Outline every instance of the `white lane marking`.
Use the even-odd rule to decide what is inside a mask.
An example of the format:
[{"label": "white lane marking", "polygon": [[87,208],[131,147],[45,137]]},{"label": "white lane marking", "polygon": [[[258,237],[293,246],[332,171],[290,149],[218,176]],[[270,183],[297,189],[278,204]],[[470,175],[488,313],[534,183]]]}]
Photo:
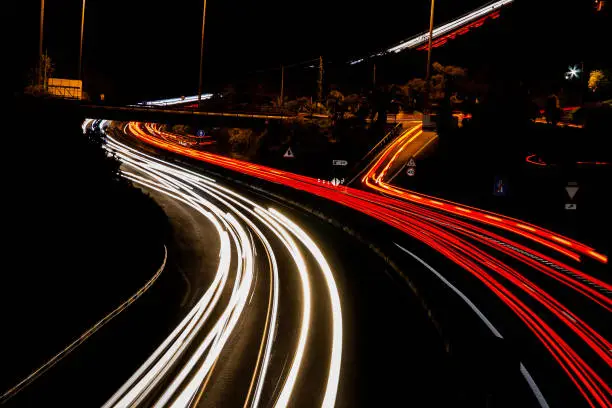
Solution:
[{"label": "white lane marking", "polygon": [[[501,334],[478,308],[471,301],[471,300],[432,267],[416,255],[394,242],[395,245],[400,249],[411,256],[418,261],[434,274],[444,283],[465,301],[468,306],[472,309],[491,331],[497,338],[504,339]],[[549,408],[549,405],[535,382],[522,362],[520,364],[520,369],[521,373],[527,382],[538,402],[542,408]]]},{"label": "white lane marking", "polygon": [[433,273],[452,290],[460,297],[461,297],[468,306],[472,309],[491,331],[497,338],[503,339],[503,336],[501,334],[488,319],[474,304],[471,300],[452,284],[438,272],[424,261],[420,258],[411,252],[396,243],[394,243],[397,247],[411,256],[418,261]]}]

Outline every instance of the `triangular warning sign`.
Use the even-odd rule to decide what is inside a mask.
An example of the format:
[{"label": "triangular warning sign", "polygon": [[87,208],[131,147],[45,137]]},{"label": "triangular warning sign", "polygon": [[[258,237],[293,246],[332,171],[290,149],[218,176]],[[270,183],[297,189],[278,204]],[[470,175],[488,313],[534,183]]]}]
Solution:
[{"label": "triangular warning sign", "polygon": [[572,199],[573,199],[577,192],[579,188],[578,186],[568,186],[567,185],[566,190],[571,200]]},{"label": "triangular warning sign", "polygon": [[294,155],[290,147],[289,147],[283,156],[285,158],[294,158]]},{"label": "triangular warning sign", "polygon": [[416,164],[413,158],[410,158],[410,159],[407,165],[409,167],[415,167],[416,165]]}]

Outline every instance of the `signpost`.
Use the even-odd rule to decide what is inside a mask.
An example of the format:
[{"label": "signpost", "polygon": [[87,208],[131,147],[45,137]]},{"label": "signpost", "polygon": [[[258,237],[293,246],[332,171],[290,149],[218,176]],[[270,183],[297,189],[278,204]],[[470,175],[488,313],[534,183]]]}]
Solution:
[{"label": "signpost", "polygon": [[575,182],[570,182],[566,188],[565,189],[572,201],[579,189],[579,188]]},{"label": "signpost", "polygon": [[[577,193],[579,189],[577,182],[568,182],[568,184],[565,188],[566,191],[570,199],[572,202]],[[565,209],[568,210],[576,210],[577,208],[576,203],[566,203],[565,205]]]},{"label": "signpost", "polygon": [[344,160],[333,160],[332,163],[335,166],[346,166],[348,165],[348,161]]},{"label": "signpost", "polygon": [[411,177],[415,175],[416,173],[416,163],[413,157],[411,157],[407,164],[406,164],[408,168],[406,174]]},{"label": "signpost", "polygon": [[291,149],[291,147],[289,147],[283,156],[285,158],[293,158],[295,157]]},{"label": "signpost", "polygon": [[493,194],[496,196],[506,196],[507,194],[507,185],[506,181],[502,178],[501,177],[497,177],[495,178]]}]

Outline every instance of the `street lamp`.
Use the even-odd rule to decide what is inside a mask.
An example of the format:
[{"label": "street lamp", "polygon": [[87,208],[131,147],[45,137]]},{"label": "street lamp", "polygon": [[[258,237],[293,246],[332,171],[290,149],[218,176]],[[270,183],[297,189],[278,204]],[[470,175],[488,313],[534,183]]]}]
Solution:
[{"label": "street lamp", "polygon": [[429,103],[431,75],[431,62],[432,40],[434,17],[434,12],[435,0],[431,0],[430,19],[429,31],[427,63],[426,72],[425,96],[424,99],[423,120],[424,124],[429,125],[430,123],[430,114]]},{"label": "street lamp", "polygon": [[200,111],[201,107],[202,83],[203,62],[204,42],[205,25],[206,9],[206,0],[203,0],[203,7],[202,24],[201,41],[200,60],[199,75],[198,98],[198,108]]},{"label": "street lamp", "polygon": [[85,14],[86,0],[83,0],[82,5],[82,17],[81,21],[80,42],[79,62],[78,67],[78,79],[82,81],[82,64],[83,46],[84,30]]},{"label": "street lamp", "polygon": [[570,80],[573,79],[578,78],[580,73],[583,71],[577,67],[579,66],[574,65],[567,68],[570,70],[566,73],[566,79]]},{"label": "street lamp", "polygon": [[39,56],[38,79],[38,84],[44,86],[42,79],[43,77],[43,35],[44,15],[44,11],[45,5],[44,0],[41,0],[40,21],[40,25],[39,48]]}]

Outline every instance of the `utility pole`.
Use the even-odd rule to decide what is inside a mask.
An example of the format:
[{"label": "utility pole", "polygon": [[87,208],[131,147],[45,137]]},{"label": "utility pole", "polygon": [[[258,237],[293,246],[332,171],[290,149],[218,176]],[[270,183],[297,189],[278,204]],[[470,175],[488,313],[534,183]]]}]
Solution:
[{"label": "utility pole", "polygon": [[430,109],[429,104],[431,84],[431,62],[432,42],[432,38],[434,19],[434,10],[435,0],[431,0],[430,19],[429,31],[428,46],[427,62],[426,73],[426,81],[424,103],[424,121],[430,122]]},{"label": "utility pole", "polygon": [[206,0],[204,0],[203,3],[202,27],[201,38],[201,45],[199,74],[198,97],[198,108],[200,111],[201,107],[202,83],[203,62],[204,42],[205,25],[206,9]]},{"label": "utility pole", "polygon": [[580,106],[582,106],[584,102],[584,95],[586,88],[585,84],[586,74],[584,70],[584,63],[585,62],[581,61],[581,75],[580,100]]},{"label": "utility pole", "polygon": [[41,0],[40,21],[40,26],[39,49],[39,55],[38,80],[38,84],[44,86],[44,83],[42,82],[43,74],[42,69],[43,71],[43,37],[44,15],[44,11],[45,5],[44,0]]},{"label": "utility pole", "polygon": [[376,88],[376,65],[374,62],[373,67],[373,88]]},{"label": "utility pole", "polygon": [[322,102],[323,98],[323,60],[321,55],[319,58],[319,73],[318,82],[317,80],[318,85],[317,102]]},{"label": "utility pole", "polygon": [[82,81],[82,68],[83,48],[84,28],[85,16],[86,0],[83,0],[82,5],[82,17],[81,22],[80,43],[79,61],[78,68],[78,79]]},{"label": "utility pole", "polygon": [[284,65],[281,65],[281,79],[280,98],[280,107],[282,110],[282,108],[284,104]]},{"label": "utility pole", "polygon": [[47,84],[47,80],[48,80],[47,76],[49,71],[49,61],[47,52],[45,52],[43,59],[43,64],[41,68],[42,70],[43,75],[42,79],[43,81],[43,85]]}]

